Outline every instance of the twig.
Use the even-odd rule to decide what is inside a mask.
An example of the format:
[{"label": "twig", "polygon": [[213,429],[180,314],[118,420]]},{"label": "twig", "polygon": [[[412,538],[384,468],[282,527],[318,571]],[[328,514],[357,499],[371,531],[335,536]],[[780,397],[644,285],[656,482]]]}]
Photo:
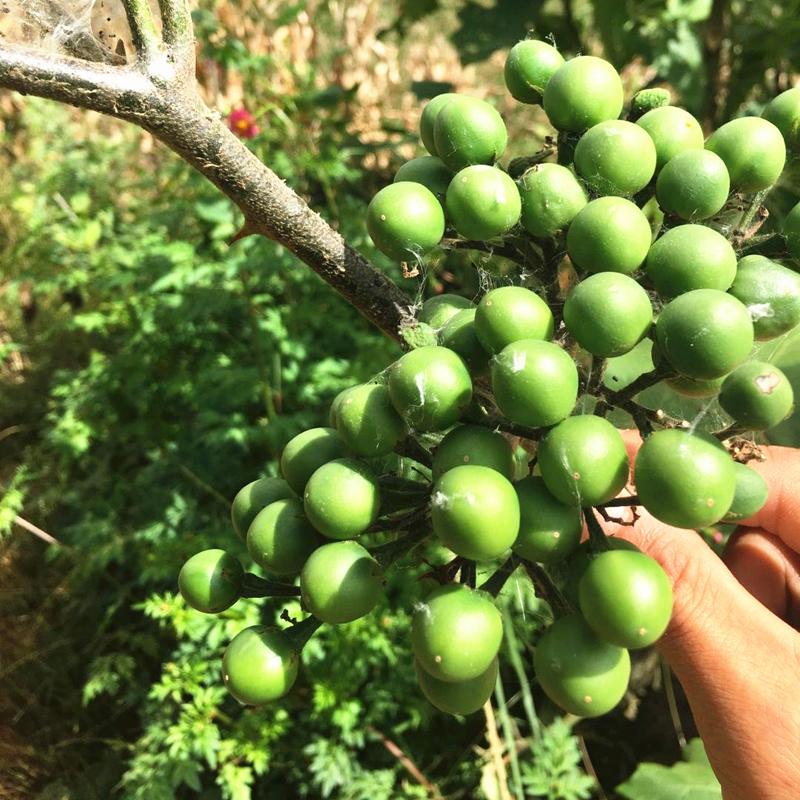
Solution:
[{"label": "twig", "polygon": [[570,605],[548,574],[539,564],[525,559],[519,559],[534,586],[536,596],[546,602],[556,615],[567,613],[571,611]]},{"label": "twig", "polygon": [[600,508],[626,507],[629,506],[637,506],[641,505],[641,501],[639,500],[638,496],[634,495],[635,496],[616,498],[597,507]]},{"label": "twig", "polygon": [[271,597],[292,597],[301,595],[300,588],[290,584],[286,584],[264,579],[252,573],[244,573],[241,579],[240,589],[242,597],[254,598]]},{"label": "twig", "polygon": [[178,463],[178,466],[181,471],[195,483],[217,499],[219,501],[230,511],[232,503],[216,489],[203,480],[198,476],[189,468],[182,463]]},{"label": "twig", "polygon": [[131,31],[133,43],[139,60],[147,67],[154,62],[159,53],[159,40],[154,21],[148,0],[122,0],[126,15]]},{"label": "twig", "polygon": [[33,534],[49,544],[55,544],[67,550],[71,550],[71,547],[62,543],[50,534],[40,528],[17,515],[14,520],[15,524]]},{"label": "twig", "polygon": [[[483,706],[486,722],[486,732],[491,758],[494,765],[498,788],[501,800],[512,800],[508,785],[507,775],[503,755],[503,746],[498,731],[491,698]],[[498,704],[501,709],[505,710],[505,698],[500,675],[498,674],[496,686],[496,692]],[[509,752],[513,772],[515,764],[517,772],[519,772],[519,765],[516,759],[516,748],[510,747]],[[520,794],[518,800],[522,800],[525,796]]]},{"label": "twig", "polygon": [[481,591],[485,591],[495,597],[497,597],[510,576],[516,569],[519,565],[518,559],[512,555],[479,587]]},{"label": "twig", "polygon": [[372,725],[367,725],[366,730],[378,738],[383,745],[414,778],[420,785],[424,787],[431,797],[437,800],[443,800],[441,793],[438,787],[429,780],[426,777],[411,759],[400,747]]}]

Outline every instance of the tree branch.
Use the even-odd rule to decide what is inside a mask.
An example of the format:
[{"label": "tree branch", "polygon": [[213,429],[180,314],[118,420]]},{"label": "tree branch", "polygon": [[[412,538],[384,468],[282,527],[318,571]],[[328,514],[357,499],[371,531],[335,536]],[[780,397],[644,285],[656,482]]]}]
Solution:
[{"label": "tree branch", "polygon": [[156,60],[160,49],[160,44],[154,21],[148,0],[122,0],[126,15],[131,31],[133,44],[137,52],[137,58],[146,65]]},{"label": "tree branch", "polygon": [[36,96],[133,121],[148,113],[156,93],[153,84],[144,76],[125,68],[110,67],[66,56],[56,56],[16,47],[0,46],[0,87],[15,90],[23,94]]},{"label": "tree branch", "polygon": [[107,67],[66,57],[40,54],[20,47],[0,47],[0,86],[111,115],[146,129],[204,175],[241,209],[246,221],[240,236],[261,234],[281,244],[306,263],[370,321],[396,341],[400,341],[400,328],[412,314],[410,300],[392,280],[376,269],[251,152],[202,101],[193,86],[189,88],[177,74],[150,71],[150,79],[132,69]]},{"label": "tree branch", "polygon": [[164,43],[171,50],[174,61],[179,70],[188,77],[194,75],[195,57],[195,44],[190,7],[187,0],[158,0],[162,19],[163,39]]}]

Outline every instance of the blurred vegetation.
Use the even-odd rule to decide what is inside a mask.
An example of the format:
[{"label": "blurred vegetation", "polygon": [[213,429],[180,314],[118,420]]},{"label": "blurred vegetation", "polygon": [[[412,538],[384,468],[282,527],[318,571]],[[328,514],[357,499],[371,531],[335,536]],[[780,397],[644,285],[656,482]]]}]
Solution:
[{"label": "blurred vegetation", "polygon": [[[250,563],[229,522],[229,501],[239,487],[261,475],[275,475],[279,450],[299,430],[326,422],[328,404],[338,391],[382,370],[398,353],[308,269],[271,241],[249,238],[228,247],[242,220],[210,185],[140,131],[45,102],[8,95],[0,97],[0,591],[0,795],[9,798],[205,798],[502,798],[502,784],[521,797],[569,800],[613,792],[645,760],[674,764],[693,727],[681,695],[661,692],[662,674],[655,653],[641,654],[626,707],[596,723],[563,720],[528,682],[525,671],[543,612],[526,581],[511,582],[503,596],[510,632],[495,719],[477,714],[465,721],[434,713],[416,689],[407,633],[421,573],[409,567],[396,572],[381,608],[364,620],[318,634],[308,646],[299,685],[286,701],[258,711],[242,709],[223,689],[218,668],[223,647],[235,632],[257,621],[274,622],[285,607],[246,601],[215,619],[190,611],[176,594],[176,575],[186,557],[210,545],[228,548]],[[708,126],[744,110],[755,111],[792,81],[800,46],[799,3],[693,0],[395,1],[391,3],[202,0],[194,16],[201,44],[199,74],[207,98],[223,113],[246,106],[262,130],[250,143],[256,153],[413,296],[447,289],[472,294],[486,277],[461,256],[440,257],[419,281],[405,279],[368,242],[362,218],[368,199],[416,149],[414,128],[422,99],[450,88],[487,95],[505,112],[516,156],[537,149],[548,130],[538,109],[515,108],[501,86],[504,52],[528,30],[554,38],[565,52],[605,55],[622,71],[629,91],[665,84]],[[650,798],[648,782],[685,771],[649,768],[619,789],[626,798]],[[794,185],[776,192],[776,217],[797,197]],[[14,522],[21,518],[56,538],[50,545]],[[693,756],[685,768],[708,769]]]}]

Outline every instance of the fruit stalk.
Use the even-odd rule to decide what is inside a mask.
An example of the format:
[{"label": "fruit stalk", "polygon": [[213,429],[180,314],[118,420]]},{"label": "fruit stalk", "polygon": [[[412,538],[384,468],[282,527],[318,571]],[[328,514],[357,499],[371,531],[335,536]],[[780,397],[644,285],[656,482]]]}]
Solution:
[{"label": "fruit stalk", "polygon": [[242,576],[241,583],[241,596],[251,598],[274,597],[292,597],[301,595],[299,587],[268,580],[251,573],[246,573]]}]

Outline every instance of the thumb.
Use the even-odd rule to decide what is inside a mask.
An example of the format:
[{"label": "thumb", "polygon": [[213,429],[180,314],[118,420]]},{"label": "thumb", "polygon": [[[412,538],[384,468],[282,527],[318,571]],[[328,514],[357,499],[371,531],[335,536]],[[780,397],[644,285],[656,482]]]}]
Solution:
[{"label": "thumb", "polygon": [[[800,636],[751,595],[696,532],[669,527],[656,520],[643,509],[636,510],[640,517],[633,527],[613,522],[602,523],[606,532],[630,540],[662,565],[671,580],[674,596],[674,611],[669,627],[657,645],[674,670],[685,691],[710,760],[722,786],[726,800],[752,800],[757,797],[788,800],[797,796],[791,770],[784,770],[786,758],[783,748],[775,748],[775,739],[786,739],[780,729],[798,724],[796,709],[800,696],[796,681]],[[789,713],[768,713],[778,705]],[[743,765],[763,765],[764,769],[742,769]]]}]

